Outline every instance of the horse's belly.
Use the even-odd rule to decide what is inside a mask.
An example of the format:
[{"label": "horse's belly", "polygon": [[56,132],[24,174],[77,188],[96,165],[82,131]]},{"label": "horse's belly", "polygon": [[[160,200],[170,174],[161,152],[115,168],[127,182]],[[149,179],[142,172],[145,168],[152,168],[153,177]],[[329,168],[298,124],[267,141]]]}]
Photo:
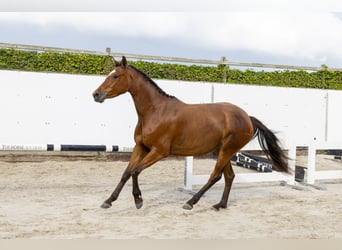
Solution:
[{"label": "horse's belly", "polygon": [[185,156],[196,155],[200,155],[208,153],[218,148],[218,147],[220,143],[221,136],[217,136],[213,133],[205,135],[194,135],[196,136],[186,135],[175,139],[172,144],[171,149],[171,154],[176,155]]}]

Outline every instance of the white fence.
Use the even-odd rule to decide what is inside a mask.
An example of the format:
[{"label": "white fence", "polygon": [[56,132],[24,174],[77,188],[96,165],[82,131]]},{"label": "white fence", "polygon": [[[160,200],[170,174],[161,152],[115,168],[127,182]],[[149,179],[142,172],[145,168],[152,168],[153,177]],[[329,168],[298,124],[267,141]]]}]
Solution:
[{"label": "white fence", "polygon": [[[225,65],[241,67],[254,68],[268,68],[279,69],[296,70],[317,71],[322,70],[322,67],[302,66],[287,65],[275,64],[253,63],[245,62],[236,62],[228,60],[227,61],[225,57],[221,57],[221,60],[196,59],[175,57],[156,56],[148,55],[135,54],[114,52],[111,51],[111,48],[106,48],[106,52],[100,51],[95,51],[63,48],[44,46],[30,45],[20,44],[4,43],[0,43],[0,48],[21,50],[34,51],[38,51],[58,53],[69,53],[76,54],[97,55],[102,56],[109,55],[115,57],[120,57],[124,56],[128,58],[147,61],[145,60],[160,61],[173,62],[186,63],[197,64],[220,65]],[[329,68],[330,70],[337,71],[342,71],[342,68]]]},{"label": "white fence", "polygon": [[[0,71],[0,90],[2,94],[0,102],[2,113],[0,136],[0,149],[6,149],[6,145],[47,144],[62,144],[117,145],[128,147],[134,146],[133,133],[137,119],[133,103],[130,96],[126,94],[101,104],[94,103],[91,93],[104,81],[104,76],[91,76],[48,73],[39,73],[12,71]],[[328,143],[340,148],[342,144],[340,110],[342,106],[342,91],[258,86],[228,84],[198,83],[162,80],[156,80],[157,84],[167,92],[188,103],[230,102],[242,107],[251,115],[256,117],[265,123],[270,129],[278,131],[278,135],[284,147],[294,150],[295,145],[309,145],[315,136],[317,148]],[[259,181],[285,179],[276,173],[267,174],[258,172],[259,177],[243,176],[237,176],[235,181]],[[258,143],[252,142],[243,149],[259,149]],[[191,184],[200,184],[202,178],[194,176]]]},{"label": "white fence", "polygon": [[316,167],[316,152],[319,148],[320,150],[325,149],[342,149],[342,144],[340,143],[318,143],[314,140],[313,140],[308,147],[308,154],[307,175],[307,183],[310,184],[314,184],[316,180],[337,179],[341,179],[342,177],[342,162],[341,165],[341,170],[317,170]]}]

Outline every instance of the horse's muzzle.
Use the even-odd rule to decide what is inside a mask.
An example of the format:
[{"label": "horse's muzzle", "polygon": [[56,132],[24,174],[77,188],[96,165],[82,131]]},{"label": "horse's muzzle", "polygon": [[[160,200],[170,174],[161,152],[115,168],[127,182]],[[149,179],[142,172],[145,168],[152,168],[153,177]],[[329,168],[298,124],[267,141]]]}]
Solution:
[{"label": "horse's muzzle", "polygon": [[105,101],[104,100],[106,99],[106,93],[98,91],[99,90],[97,90],[93,92],[93,95],[94,101],[101,103]]}]

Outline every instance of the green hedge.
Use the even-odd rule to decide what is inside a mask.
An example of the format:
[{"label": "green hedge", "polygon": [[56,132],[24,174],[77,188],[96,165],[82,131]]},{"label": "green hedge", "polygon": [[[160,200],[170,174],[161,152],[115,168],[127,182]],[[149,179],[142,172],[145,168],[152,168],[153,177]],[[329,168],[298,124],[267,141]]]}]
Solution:
[{"label": "green hedge", "polygon": [[[342,90],[342,72],[336,71],[331,71],[327,68],[317,72],[295,71],[274,71],[270,72],[247,70],[244,71],[230,68],[222,65],[216,66],[203,66],[193,65],[189,66],[177,64],[148,62],[140,61],[131,61],[128,63],[143,71],[152,78],[159,79],[166,79],[192,81],[217,82],[222,82],[225,78],[227,82],[259,85],[301,87],[327,89],[335,89]],[[107,56],[83,55],[72,54],[68,53],[34,52],[10,49],[0,49],[0,69],[49,72],[56,72],[80,74],[106,74],[113,69],[113,63],[111,57]]]},{"label": "green hedge", "polygon": [[11,70],[15,69],[27,71],[59,72],[67,73],[96,74],[106,74],[114,67],[110,57],[100,56],[86,55],[64,54],[45,52],[41,53],[8,49],[0,49],[0,69],[9,69]]}]

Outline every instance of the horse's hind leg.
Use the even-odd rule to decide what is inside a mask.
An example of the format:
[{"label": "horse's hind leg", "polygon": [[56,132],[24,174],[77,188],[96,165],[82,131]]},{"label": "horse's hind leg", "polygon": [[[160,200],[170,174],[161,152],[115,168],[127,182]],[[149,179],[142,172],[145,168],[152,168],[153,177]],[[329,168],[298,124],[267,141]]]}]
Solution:
[{"label": "horse's hind leg", "polygon": [[235,175],[232,168],[230,160],[226,165],[223,170],[224,177],[225,179],[225,183],[224,190],[221,201],[217,204],[213,206],[216,210],[219,210],[221,208],[226,208],[227,206],[228,199],[231,188]]},{"label": "horse's hind leg", "polygon": [[206,184],[188,201],[184,204],[183,208],[189,210],[191,210],[195,204],[199,201],[203,194],[214,185],[217,181],[221,179],[222,173],[223,172],[218,173],[214,173],[213,171],[213,173]]},{"label": "horse's hind leg", "polygon": [[[184,209],[188,209],[188,210],[192,209],[194,205],[198,202],[202,195],[209,189],[218,181],[219,181],[222,176],[223,171],[226,174],[224,170],[230,163],[230,160],[232,156],[232,152],[222,150],[222,148],[221,147],[218,157],[214,170],[211,175],[208,181],[192,198],[188,201],[186,203],[183,207]],[[228,191],[225,190],[226,193],[229,193],[230,187],[226,190]]]}]

